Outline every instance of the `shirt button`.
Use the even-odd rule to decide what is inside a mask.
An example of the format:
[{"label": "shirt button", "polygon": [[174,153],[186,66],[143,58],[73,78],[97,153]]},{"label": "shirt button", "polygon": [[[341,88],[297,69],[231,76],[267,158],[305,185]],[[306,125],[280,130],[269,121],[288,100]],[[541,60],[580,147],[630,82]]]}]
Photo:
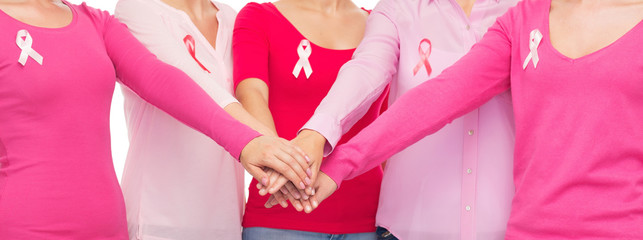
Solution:
[{"label": "shirt button", "polygon": [[466,207],[465,205],[465,210],[468,211],[472,210],[471,209],[471,208],[468,204]]},{"label": "shirt button", "polygon": [[466,30],[470,30],[470,25],[466,25]]},{"label": "shirt button", "polygon": [[473,136],[474,132],[474,130],[469,130],[468,133],[468,135]]},{"label": "shirt button", "polygon": [[471,174],[472,173],[472,169],[470,168],[469,168],[466,170],[467,174]]}]

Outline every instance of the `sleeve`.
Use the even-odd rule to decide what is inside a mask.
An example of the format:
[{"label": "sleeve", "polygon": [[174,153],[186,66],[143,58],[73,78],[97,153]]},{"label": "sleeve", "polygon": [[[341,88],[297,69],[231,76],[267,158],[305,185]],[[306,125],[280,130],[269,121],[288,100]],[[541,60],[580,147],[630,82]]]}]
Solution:
[{"label": "sleeve", "polygon": [[373,168],[394,154],[404,149],[424,137],[437,131],[453,120],[477,108],[496,95],[510,89],[511,54],[511,41],[507,29],[502,21],[498,21],[489,30],[478,44],[474,45],[466,55],[431,81],[427,81],[412,89],[402,96],[385,112],[377,119],[347,143],[337,147],[334,153],[324,161],[321,170],[328,175],[339,185],[342,180],[355,177]]},{"label": "sleeve", "polygon": [[128,31],[127,27],[113,17],[108,15],[104,21],[102,32],[107,53],[114,65],[116,72],[122,83],[131,89],[142,98],[189,126],[207,135],[238,159],[243,148],[253,139],[261,135],[260,134],[231,117],[219,106],[193,81],[183,72],[159,60],[151,53]]},{"label": "sleeve", "polygon": [[269,43],[267,33],[267,25],[270,21],[265,18],[266,13],[261,4],[255,3],[248,3],[238,14],[235,22],[235,26],[233,32],[233,41],[232,46],[233,56],[233,76],[235,89],[241,81],[250,78],[257,78],[263,80],[269,87],[268,71]]},{"label": "sleeve", "polygon": [[185,45],[182,40],[184,36],[174,36],[170,30],[166,27],[166,21],[160,13],[149,6],[151,4],[138,0],[122,0],[118,2],[115,11],[115,15],[119,20],[127,25],[131,33],[150,51],[158,57],[158,59],[183,71],[207,93],[212,98],[222,107],[224,107],[231,103],[238,102],[230,92],[220,85],[196,63],[187,50]]},{"label": "sleeve", "polygon": [[334,84],[327,95],[322,101],[311,118],[302,128],[317,131],[328,140],[324,150],[324,155],[328,155],[347,131],[366,114],[373,102],[377,100],[390,82],[397,69],[400,52],[398,30],[393,19],[396,10],[394,1],[384,0],[377,5],[368,18],[364,37],[354,54],[352,60],[343,65]]}]

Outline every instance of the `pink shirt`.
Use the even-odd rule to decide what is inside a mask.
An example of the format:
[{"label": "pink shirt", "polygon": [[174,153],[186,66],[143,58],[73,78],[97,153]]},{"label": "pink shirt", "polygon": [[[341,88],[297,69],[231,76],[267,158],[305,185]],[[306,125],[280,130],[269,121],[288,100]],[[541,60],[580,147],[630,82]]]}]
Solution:
[{"label": "pink shirt", "polygon": [[[125,198],[130,239],[146,239],[152,237],[186,240],[206,239],[216,236],[221,239],[241,239],[241,219],[243,212],[244,195],[243,168],[227,151],[203,134],[185,125],[141,98],[128,88],[123,87],[126,117],[129,134],[130,145],[121,184]],[[116,6],[115,14],[144,45],[161,60],[184,71],[222,107],[236,101],[232,94],[232,65],[231,40],[236,12],[228,6],[217,2],[212,3],[218,8],[217,19],[219,24],[215,50],[184,12],[176,9],[159,0],[120,0]]]},{"label": "pink shirt", "polygon": [[[71,9],[74,18],[69,25],[59,28],[42,28],[21,23],[0,10],[0,95],[0,239],[128,239],[124,203],[111,160],[109,128],[109,110],[116,77],[140,96],[185,123],[198,129],[222,145],[237,158],[245,145],[259,134],[228,115],[184,73],[160,61],[133,37],[124,25],[107,13],[82,5],[72,5],[65,2]],[[18,60],[24,49],[31,49],[43,57],[41,66],[30,53],[23,67]],[[22,49],[17,45],[20,30],[26,30],[28,34]]]},{"label": "pink shirt", "polygon": [[[516,189],[505,239],[643,239],[643,145],[640,140],[643,136],[643,57],[640,53],[640,44],[643,39],[643,21],[615,42],[595,52],[576,59],[570,59],[553,48],[549,40],[549,17],[550,1],[525,0],[502,17],[468,54],[433,80],[421,84],[400,97],[384,114],[345,145],[338,147],[321,169],[328,174],[338,183],[378,164],[385,159],[429,134],[434,133],[457,117],[473,110],[511,87],[515,114],[516,140],[514,159],[514,181]],[[408,187],[422,192],[422,185],[416,184]],[[539,62],[535,63],[534,57],[537,53]]]},{"label": "pink shirt", "polygon": [[[388,159],[381,191],[376,224],[386,228],[401,239],[501,239],[504,235],[514,189],[512,178],[512,159],[515,133],[510,91],[506,91],[472,112],[456,119],[435,134],[424,138]],[[373,11],[369,18],[365,35],[352,60],[343,66],[333,87],[317,109],[314,115],[304,127],[316,130],[326,137],[330,146],[335,146],[340,136],[361,116],[368,106],[390,82],[392,102],[415,86],[433,78],[465,54],[481,37],[500,15],[516,4],[517,0],[482,0],[476,2],[468,18],[455,0],[382,0]],[[427,64],[422,61],[423,55],[428,55]]]}]

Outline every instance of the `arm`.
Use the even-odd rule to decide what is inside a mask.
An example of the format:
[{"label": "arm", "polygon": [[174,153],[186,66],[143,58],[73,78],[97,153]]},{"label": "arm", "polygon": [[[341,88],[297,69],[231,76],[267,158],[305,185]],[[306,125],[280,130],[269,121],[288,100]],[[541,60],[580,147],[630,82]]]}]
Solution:
[{"label": "arm", "polygon": [[[185,36],[176,36],[172,34],[172,30],[167,27],[166,19],[155,11],[142,9],[150,8],[150,4],[139,0],[122,0],[118,2],[115,11],[115,15],[119,20],[127,25],[130,31],[147,49],[158,57],[158,59],[183,71],[195,82],[220,106],[230,115],[242,123],[265,135],[277,136],[273,132],[251,116],[246,111],[231,94],[197,64],[189,53],[182,39]],[[229,19],[231,22],[235,19]]]},{"label": "arm", "polygon": [[241,160],[245,167],[254,177],[263,182],[268,182],[268,177],[261,167],[270,167],[284,172],[292,181],[301,182],[307,177],[302,167],[307,164],[301,151],[285,142],[273,137],[259,137],[258,133],[235,120],[226,113],[193,81],[181,71],[160,61],[139,42],[133,36],[124,25],[107,13],[97,16],[97,26],[102,33],[106,51],[113,64],[122,83],[129,87],[142,98],[168,113],[182,122],[209,136],[233,155]]},{"label": "arm", "polygon": [[426,136],[435,132],[454,119],[478,107],[496,95],[510,88],[511,52],[511,41],[509,31],[503,21],[503,16],[488,32],[479,43],[474,46],[469,53],[433,80],[426,82],[411,90],[400,98],[382,115],[374,122],[345,144],[338,147],[334,153],[326,160],[321,170],[328,174],[339,186],[342,180],[354,177],[379,164],[384,160]]},{"label": "arm", "polygon": [[324,156],[329,154],[343,135],[366,113],[373,102],[380,96],[382,92],[391,81],[392,77],[397,71],[400,50],[399,45],[398,31],[393,18],[396,7],[395,1],[380,1],[368,18],[364,38],[353,55],[353,59],[343,65],[339,72],[336,80],[326,97],[322,101],[309,121],[303,126],[299,136],[315,141],[323,140],[322,145],[316,145],[315,148],[323,148]]}]

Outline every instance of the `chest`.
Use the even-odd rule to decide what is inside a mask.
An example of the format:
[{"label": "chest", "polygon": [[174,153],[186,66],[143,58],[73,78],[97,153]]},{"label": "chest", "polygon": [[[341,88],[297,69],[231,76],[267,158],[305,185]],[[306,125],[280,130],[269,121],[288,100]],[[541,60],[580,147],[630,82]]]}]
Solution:
[{"label": "chest", "polygon": [[[34,28],[25,29],[8,25],[0,34],[0,79],[0,102],[3,102],[3,108],[8,111],[22,111],[37,108],[44,109],[38,112],[43,114],[60,109],[86,105],[94,103],[103,103],[108,109],[116,78],[113,66],[102,43],[102,39],[97,32],[85,31],[81,34],[74,27],[57,30]],[[17,39],[17,35],[20,30],[26,30],[26,34],[21,39]],[[24,58],[24,65],[19,61]],[[7,105],[15,108],[6,109]]]},{"label": "chest", "polygon": [[291,26],[285,25],[273,29],[269,41],[269,59],[268,64],[270,83],[269,89],[272,103],[281,99],[289,101],[296,100],[298,101],[291,104],[312,104],[317,105],[330,89],[335,81],[338,72],[342,65],[350,59],[354,50],[336,50],[320,47],[297,32]]}]

